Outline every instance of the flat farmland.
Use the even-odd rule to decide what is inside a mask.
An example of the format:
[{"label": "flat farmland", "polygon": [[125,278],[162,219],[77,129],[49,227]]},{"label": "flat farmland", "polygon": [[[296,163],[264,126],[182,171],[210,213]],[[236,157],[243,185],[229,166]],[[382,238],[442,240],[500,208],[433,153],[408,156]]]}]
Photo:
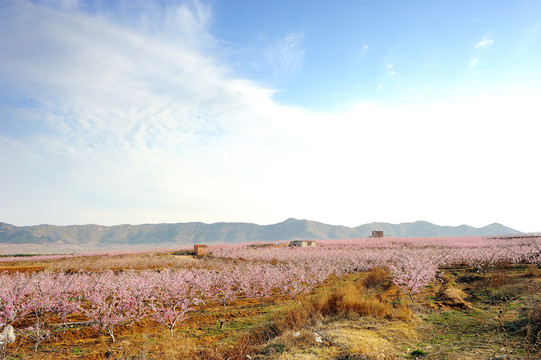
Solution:
[{"label": "flat farmland", "polygon": [[541,340],[541,239],[532,236],[507,238],[468,237],[456,238],[397,238],[318,241],[315,247],[300,248],[249,246],[254,244],[211,246],[212,255],[198,258],[173,251],[46,256],[4,257],[0,263],[0,322],[3,328],[12,325],[16,337],[14,342],[5,344],[1,349],[3,358],[48,359],[389,359],[539,359]]}]

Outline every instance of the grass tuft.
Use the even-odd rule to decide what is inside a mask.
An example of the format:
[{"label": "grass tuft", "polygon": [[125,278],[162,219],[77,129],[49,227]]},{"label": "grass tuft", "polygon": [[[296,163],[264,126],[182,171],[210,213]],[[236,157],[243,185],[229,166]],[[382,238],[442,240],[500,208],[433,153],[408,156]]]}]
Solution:
[{"label": "grass tuft", "polygon": [[374,288],[384,284],[389,278],[390,273],[387,269],[378,266],[371,269],[363,280],[362,283],[364,287],[369,288]]},{"label": "grass tuft", "polygon": [[393,314],[394,309],[391,303],[382,301],[375,297],[365,295],[363,287],[361,289],[350,283],[337,291],[332,293],[325,293],[315,305],[320,312],[324,315],[337,315],[348,318],[347,314],[354,313],[360,316],[372,316],[376,318],[391,318]]},{"label": "grass tuft", "polygon": [[531,277],[536,277],[540,276],[540,272],[536,265],[537,264],[530,264],[525,270],[523,276],[526,277],[533,278]]}]

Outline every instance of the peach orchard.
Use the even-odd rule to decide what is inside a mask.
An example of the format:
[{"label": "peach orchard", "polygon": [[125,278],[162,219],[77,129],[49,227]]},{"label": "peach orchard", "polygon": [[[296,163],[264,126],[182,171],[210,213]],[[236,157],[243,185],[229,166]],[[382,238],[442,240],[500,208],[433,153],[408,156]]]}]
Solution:
[{"label": "peach orchard", "polygon": [[[36,350],[65,324],[76,319],[86,319],[85,323],[107,335],[115,342],[115,328],[149,318],[173,333],[199,304],[214,303],[224,307],[238,299],[256,299],[263,304],[274,295],[278,294],[295,300],[301,295],[309,293],[316,284],[322,283],[331,276],[341,277],[346,274],[365,271],[377,266],[389,268],[393,282],[414,302],[416,292],[436,279],[439,269],[444,267],[463,266],[475,267],[480,271],[501,262],[541,264],[541,237],[537,236],[502,238],[477,237],[356,239],[352,240],[320,240],[316,247],[298,248],[252,248],[247,244],[211,246],[212,257],[204,262],[209,266],[196,266],[188,269],[158,270],[93,271],[63,272],[44,271],[32,273],[0,273],[0,329],[12,324],[18,335],[26,338],[33,343]],[[6,257],[3,261],[14,261]]]}]

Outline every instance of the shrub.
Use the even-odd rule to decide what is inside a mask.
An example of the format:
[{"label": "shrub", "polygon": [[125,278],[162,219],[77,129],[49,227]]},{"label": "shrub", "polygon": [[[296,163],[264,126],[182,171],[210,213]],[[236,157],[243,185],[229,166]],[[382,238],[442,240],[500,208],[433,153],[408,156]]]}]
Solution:
[{"label": "shrub", "polygon": [[418,350],[415,350],[411,352],[411,356],[415,358],[426,356],[426,352],[420,349],[416,349]]},{"label": "shrub", "polygon": [[[315,308],[323,315],[332,316],[351,317],[352,313],[358,316],[372,316],[376,318],[395,318],[398,313],[391,303],[381,300],[374,296],[368,296],[364,293],[364,289],[360,289],[352,284],[350,282],[336,291],[331,293],[324,293],[314,304]],[[399,318],[404,318],[403,313]]]},{"label": "shrub", "polygon": [[362,285],[367,288],[373,288],[384,284],[387,279],[388,279],[390,274],[388,270],[382,267],[377,266],[371,269],[363,280]]}]

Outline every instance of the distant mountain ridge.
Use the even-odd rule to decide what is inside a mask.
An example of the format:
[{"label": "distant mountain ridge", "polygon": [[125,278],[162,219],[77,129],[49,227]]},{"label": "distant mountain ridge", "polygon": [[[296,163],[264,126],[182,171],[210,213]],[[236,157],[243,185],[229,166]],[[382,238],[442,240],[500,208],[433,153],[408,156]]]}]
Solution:
[{"label": "distant mountain ridge", "polygon": [[188,245],[200,243],[235,243],[255,241],[272,241],[302,239],[343,239],[367,237],[375,230],[383,230],[385,235],[401,237],[499,235],[521,234],[521,232],[497,223],[479,228],[466,225],[456,226],[440,226],[424,221],[395,224],[377,222],[361,225],[355,228],[325,224],[320,222],[290,218],[283,222],[270,225],[260,225],[249,223],[224,222],[209,224],[198,222],[182,223],[104,226],[98,225],[75,225],[67,226],[41,225],[20,227],[0,222],[0,244],[52,244],[108,246],[113,245],[167,244]]}]

